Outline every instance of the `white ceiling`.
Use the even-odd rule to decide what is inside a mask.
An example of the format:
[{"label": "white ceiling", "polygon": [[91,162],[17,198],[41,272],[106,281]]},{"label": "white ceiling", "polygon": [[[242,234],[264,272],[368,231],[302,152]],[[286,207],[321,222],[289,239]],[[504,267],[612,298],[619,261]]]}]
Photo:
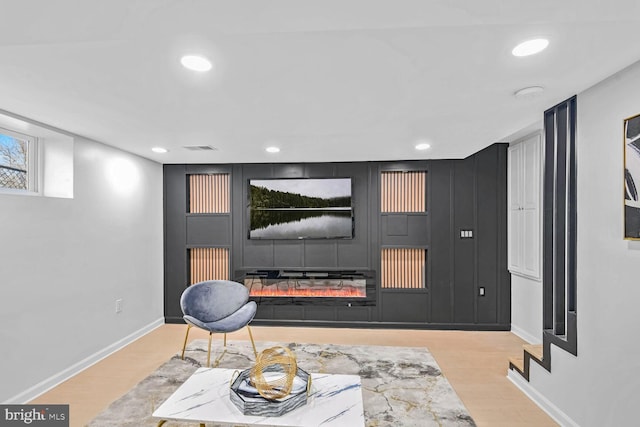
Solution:
[{"label": "white ceiling", "polygon": [[[636,0],[538,0],[534,1],[476,0],[249,0],[245,1],[179,0],[0,0],[0,108],[163,163],[301,162],[443,158],[462,158],[540,121],[544,110],[640,59],[640,3]],[[520,41],[542,35],[550,40],[549,48],[538,56],[514,58],[509,51]],[[213,60],[215,71],[201,75],[180,67],[179,58],[186,53],[202,53]],[[514,90],[533,85],[545,86],[545,93],[526,99],[515,99]],[[213,145],[217,152],[191,152],[184,145]],[[413,149],[418,140],[428,140],[433,147],[425,153]],[[270,155],[263,150],[268,145],[280,145],[282,152]],[[152,146],[167,147],[169,154],[151,153]]]}]

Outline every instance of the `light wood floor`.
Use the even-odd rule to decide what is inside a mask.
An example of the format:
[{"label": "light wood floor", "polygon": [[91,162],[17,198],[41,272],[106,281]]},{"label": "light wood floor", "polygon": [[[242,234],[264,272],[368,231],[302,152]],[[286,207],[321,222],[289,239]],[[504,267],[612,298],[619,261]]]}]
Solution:
[{"label": "light wood floor", "polygon": [[[510,332],[443,331],[266,327],[253,326],[252,331],[260,352],[260,341],[405,346],[425,346],[432,353],[444,374],[468,409],[471,415],[479,426],[557,426],[555,422],[533,403],[506,378],[509,356],[521,355],[523,341]],[[71,426],[83,426],[116,399],[126,392],[182,348],[186,325],[164,325],[39,397],[30,403],[61,403],[70,404]],[[245,329],[228,335],[228,339],[249,340]],[[189,340],[209,337],[205,332],[193,328]],[[221,337],[214,336],[214,345],[221,345]]]}]

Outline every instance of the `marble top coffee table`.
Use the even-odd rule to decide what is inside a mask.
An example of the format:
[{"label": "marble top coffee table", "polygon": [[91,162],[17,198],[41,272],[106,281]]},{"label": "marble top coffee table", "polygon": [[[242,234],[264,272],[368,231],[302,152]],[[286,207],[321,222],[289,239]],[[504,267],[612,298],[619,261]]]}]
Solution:
[{"label": "marble top coffee table", "polygon": [[269,426],[347,426],[351,427],[364,426],[364,415],[360,377],[353,375],[337,375],[312,373],[311,391],[307,404],[278,417],[254,416],[244,416],[229,398],[230,384],[232,377],[238,370],[218,368],[200,368],[169,397],[152,415],[160,419],[159,426],[168,420],[198,423],[211,422],[235,426],[242,425]]}]

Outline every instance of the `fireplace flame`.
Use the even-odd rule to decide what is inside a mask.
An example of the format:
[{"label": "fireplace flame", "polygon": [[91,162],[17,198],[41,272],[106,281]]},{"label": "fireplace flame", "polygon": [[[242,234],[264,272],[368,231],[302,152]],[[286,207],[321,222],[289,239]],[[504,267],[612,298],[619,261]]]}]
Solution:
[{"label": "fireplace flame", "polygon": [[349,298],[366,298],[366,290],[351,287],[347,287],[340,289],[324,289],[320,288],[316,289],[299,289],[297,288],[281,289],[273,288],[252,289],[249,296],[262,297],[316,297]]}]

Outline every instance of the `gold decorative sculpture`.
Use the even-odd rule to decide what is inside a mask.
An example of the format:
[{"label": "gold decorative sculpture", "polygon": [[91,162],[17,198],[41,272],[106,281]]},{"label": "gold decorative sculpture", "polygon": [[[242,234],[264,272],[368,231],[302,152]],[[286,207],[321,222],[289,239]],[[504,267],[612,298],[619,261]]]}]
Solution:
[{"label": "gold decorative sculpture", "polygon": [[310,394],[311,384],[311,375],[299,367],[294,354],[289,348],[278,346],[261,351],[256,357],[256,363],[252,368],[234,372],[231,379],[230,388],[230,399],[243,415],[277,417],[306,404]]},{"label": "gold decorative sculpture", "polygon": [[256,388],[259,394],[266,399],[272,400],[281,398],[290,394],[293,386],[294,379],[298,370],[295,356],[289,348],[279,346],[266,349],[258,354],[255,365],[250,369],[250,379],[251,385]]}]

